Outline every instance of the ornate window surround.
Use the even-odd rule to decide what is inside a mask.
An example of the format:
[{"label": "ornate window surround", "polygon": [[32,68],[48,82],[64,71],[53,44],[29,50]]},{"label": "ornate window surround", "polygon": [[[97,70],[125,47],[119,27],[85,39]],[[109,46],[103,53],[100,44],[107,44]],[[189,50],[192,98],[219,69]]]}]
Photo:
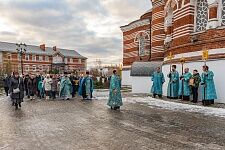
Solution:
[{"label": "ornate window surround", "polygon": [[[219,28],[225,28],[225,23],[223,26],[222,21],[222,17],[223,5],[222,1],[224,0],[221,0],[218,2],[218,15],[217,13],[218,17],[218,20]],[[224,10],[225,10],[225,9],[224,8]],[[224,2],[225,2],[225,1],[224,1]]]},{"label": "ornate window surround", "polygon": [[140,31],[135,35],[134,42],[135,43],[138,45],[138,55],[141,57],[147,55],[147,51],[146,48],[148,40],[150,40],[150,32],[149,34],[147,30],[144,31]]},{"label": "ornate window surround", "polygon": [[[195,0],[195,8],[194,21],[194,32],[201,33],[201,32],[205,32],[207,30],[208,22],[207,20],[207,23],[206,30],[197,31],[197,0]],[[207,12],[208,12],[207,16],[208,15],[207,17],[209,20],[209,8]],[[207,0],[207,4],[208,2],[208,0]]]}]

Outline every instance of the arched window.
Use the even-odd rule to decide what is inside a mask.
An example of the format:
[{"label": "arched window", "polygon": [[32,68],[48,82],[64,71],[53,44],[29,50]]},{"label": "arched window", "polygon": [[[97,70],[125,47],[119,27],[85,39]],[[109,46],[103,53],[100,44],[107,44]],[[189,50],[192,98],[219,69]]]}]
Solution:
[{"label": "arched window", "polygon": [[196,30],[197,32],[200,31],[206,30],[207,25],[208,21],[208,5],[207,0],[197,0],[197,9],[196,24]]},{"label": "arched window", "polygon": [[225,26],[225,0],[222,0],[222,18],[221,16],[222,20],[222,26]]}]

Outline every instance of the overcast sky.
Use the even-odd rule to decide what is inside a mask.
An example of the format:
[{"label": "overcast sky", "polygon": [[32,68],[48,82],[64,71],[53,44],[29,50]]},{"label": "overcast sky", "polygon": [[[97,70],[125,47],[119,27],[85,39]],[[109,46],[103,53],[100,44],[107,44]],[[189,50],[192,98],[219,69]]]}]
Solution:
[{"label": "overcast sky", "polygon": [[0,41],[11,42],[25,42],[26,44],[39,45],[44,43],[49,47],[55,46],[62,48],[72,49],[76,50],[81,54],[88,57],[88,65],[93,66],[96,59],[101,59],[104,64],[119,64],[122,60],[122,33],[119,27],[137,19],[150,8],[150,0],[0,0]]}]

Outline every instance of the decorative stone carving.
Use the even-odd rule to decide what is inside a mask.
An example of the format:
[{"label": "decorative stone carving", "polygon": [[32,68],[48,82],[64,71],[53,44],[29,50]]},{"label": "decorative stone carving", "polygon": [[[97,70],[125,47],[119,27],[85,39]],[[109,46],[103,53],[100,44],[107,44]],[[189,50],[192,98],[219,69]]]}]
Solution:
[{"label": "decorative stone carving", "polygon": [[207,0],[197,0],[197,9],[196,24],[196,30],[197,32],[206,30],[207,25],[208,21],[208,4]]}]

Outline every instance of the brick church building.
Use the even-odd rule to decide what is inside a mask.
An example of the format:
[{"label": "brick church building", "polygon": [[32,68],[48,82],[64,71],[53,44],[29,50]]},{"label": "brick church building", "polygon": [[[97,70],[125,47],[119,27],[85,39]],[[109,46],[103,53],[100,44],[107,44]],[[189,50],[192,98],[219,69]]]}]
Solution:
[{"label": "brick church building", "polygon": [[[191,69],[189,70],[197,69],[201,74],[204,63],[202,60],[202,50],[209,50],[209,60],[206,62],[209,67],[215,74],[215,81],[218,97],[218,101],[225,103],[224,99],[225,95],[223,91],[225,87],[225,77],[224,79],[225,69],[222,68],[225,64],[225,0],[151,0],[152,7],[149,5],[150,10],[148,11],[142,16],[138,20],[134,21],[127,25],[121,27],[123,34],[123,85],[131,85],[132,81],[132,76],[130,75],[134,62],[150,62],[157,61],[162,62],[162,69],[165,75],[169,72],[170,64],[177,64],[179,73],[181,73],[180,59],[185,57],[186,62],[183,66]],[[171,52],[174,56],[171,63],[167,58],[167,57]],[[168,81],[168,77],[166,83],[164,86],[164,94],[165,96]]]},{"label": "brick church building", "polygon": [[[77,52],[75,50],[71,50],[54,47],[46,47],[44,43],[39,46],[32,45],[28,45],[23,49],[27,49],[26,50],[22,56],[23,72],[25,74],[31,73],[35,74],[39,73],[41,74],[45,74],[50,72],[56,70],[56,72],[63,73],[64,71],[71,72],[76,72],[81,74],[85,73],[87,66],[87,58],[81,55]],[[21,63],[21,56],[18,54],[17,47],[16,43],[0,42],[0,67],[1,71],[6,72],[6,70],[9,72],[22,72]]]}]

